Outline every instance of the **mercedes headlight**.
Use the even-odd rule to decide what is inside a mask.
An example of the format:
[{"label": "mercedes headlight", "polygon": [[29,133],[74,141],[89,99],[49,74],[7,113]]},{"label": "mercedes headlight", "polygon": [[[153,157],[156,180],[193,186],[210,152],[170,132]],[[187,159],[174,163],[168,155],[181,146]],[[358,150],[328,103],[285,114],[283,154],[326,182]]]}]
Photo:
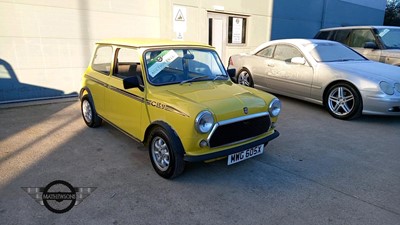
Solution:
[{"label": "mercedes headlight", "polygon": [[400,83],[396,83],[395,86],[396,91],[400,93]]},{"label": "mercedes headlight", "polygon": [[389,95],[393,95],[394,93],[394,89],[393,85],[389,84],[388,82],[382,81],[379,85],[381,89],[385,94]]},{"label": "mercedes headlight", "polygon": [[279,99],[275,98],[271,101],[271,102],[269,106],[269,111],[270,115],[274,117],[278,116],[281,110],[281,103]]},{"label": "mercedes headlight", "polygon": [[211,130],[214,125],[214,119],[212,113],[208,111],[201,111],[197,116],[195,120],[195,126],[198,132],[203,133],[207,133]]}]

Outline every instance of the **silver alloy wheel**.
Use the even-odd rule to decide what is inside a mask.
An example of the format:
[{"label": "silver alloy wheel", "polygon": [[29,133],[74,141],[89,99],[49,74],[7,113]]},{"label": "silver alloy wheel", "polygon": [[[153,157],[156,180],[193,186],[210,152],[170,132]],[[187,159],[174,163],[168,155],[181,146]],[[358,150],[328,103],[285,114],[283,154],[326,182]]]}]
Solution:
[{"label": "silver alloy wheel", "polygon": [[86,100],[83,100],[82,104],[82,108],[83,116],[85,120],[87,123],[91,123],[93,115],[93,113],[91,107],[91,106],[88,100],[84,99]]},{"label": "silver alloy wheel", "polygon": [[330,110],[336,115],[340,116],[344,116],[352,112],[355,106],[355,98],[353,94],[349,89],[345,87],[339,86],[331,91],[329,94],[328,99],[328,105]]},{"label": "silver alloy wheel", "polygon": [[238,83],[242,85],[249,86],[250,86],[250,76],[248,72],[244,70],[242,71],[241,71],[238,77]]},{"label": "silver alloy wheel", "polygon": [[169,167],[170,163],[170,156],[169,149],[165,141],[161,137],[157,136],[152,140],[151,147],[151,152],[153,160],[158,169],[162,171],[166,171]]}]

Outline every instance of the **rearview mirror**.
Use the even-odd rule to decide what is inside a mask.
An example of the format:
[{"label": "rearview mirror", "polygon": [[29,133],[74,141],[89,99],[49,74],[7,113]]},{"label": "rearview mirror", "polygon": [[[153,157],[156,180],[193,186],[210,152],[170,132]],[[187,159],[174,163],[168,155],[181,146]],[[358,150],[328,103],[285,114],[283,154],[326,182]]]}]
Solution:
[{"label": "rearview mirror", "polygon": [[291,59],[291,63],[296,64],[304,65],[306,62],[305,58],[303,57],[295,57]]},{"label": "rearview mirror", "polygon": [[194,59],[194,55],[192,54],[184,54],[183,59],[188,59],[193,60]]}]

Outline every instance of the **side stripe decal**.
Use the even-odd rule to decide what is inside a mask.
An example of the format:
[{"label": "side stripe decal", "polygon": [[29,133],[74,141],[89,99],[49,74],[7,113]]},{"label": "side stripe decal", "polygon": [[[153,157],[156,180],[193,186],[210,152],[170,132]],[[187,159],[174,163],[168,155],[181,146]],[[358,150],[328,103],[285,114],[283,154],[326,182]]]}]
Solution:
[{"label": "side stripe decal", "polygon": [[[139,96],[120,89],[116,87],[109,85],[106,83],[90,76],[89,75],[85,75],[86,78],[107,88],[111,90],[119,93],[123,95],[136,100],[144,104],[145,100],[144,98]],[[150,106],[151,106],[171,112],[176,113],[182,116],[189,117],[187,114],[169,105],[154,101],[150,100],[146,100],[146,104]]]}]

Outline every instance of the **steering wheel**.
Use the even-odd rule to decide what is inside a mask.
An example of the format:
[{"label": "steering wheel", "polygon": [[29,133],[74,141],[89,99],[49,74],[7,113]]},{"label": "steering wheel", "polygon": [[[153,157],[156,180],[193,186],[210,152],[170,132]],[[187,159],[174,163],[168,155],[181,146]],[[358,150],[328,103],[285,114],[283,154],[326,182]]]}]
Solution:
[{"label": "steering wheel", "polygon": [[155,83],[160,84],[164,83],[168,83],[172,82],[177,81],[177,76],[175,74],[171,73],[162,73],[162,72],[158,74],[151,80]]}]

